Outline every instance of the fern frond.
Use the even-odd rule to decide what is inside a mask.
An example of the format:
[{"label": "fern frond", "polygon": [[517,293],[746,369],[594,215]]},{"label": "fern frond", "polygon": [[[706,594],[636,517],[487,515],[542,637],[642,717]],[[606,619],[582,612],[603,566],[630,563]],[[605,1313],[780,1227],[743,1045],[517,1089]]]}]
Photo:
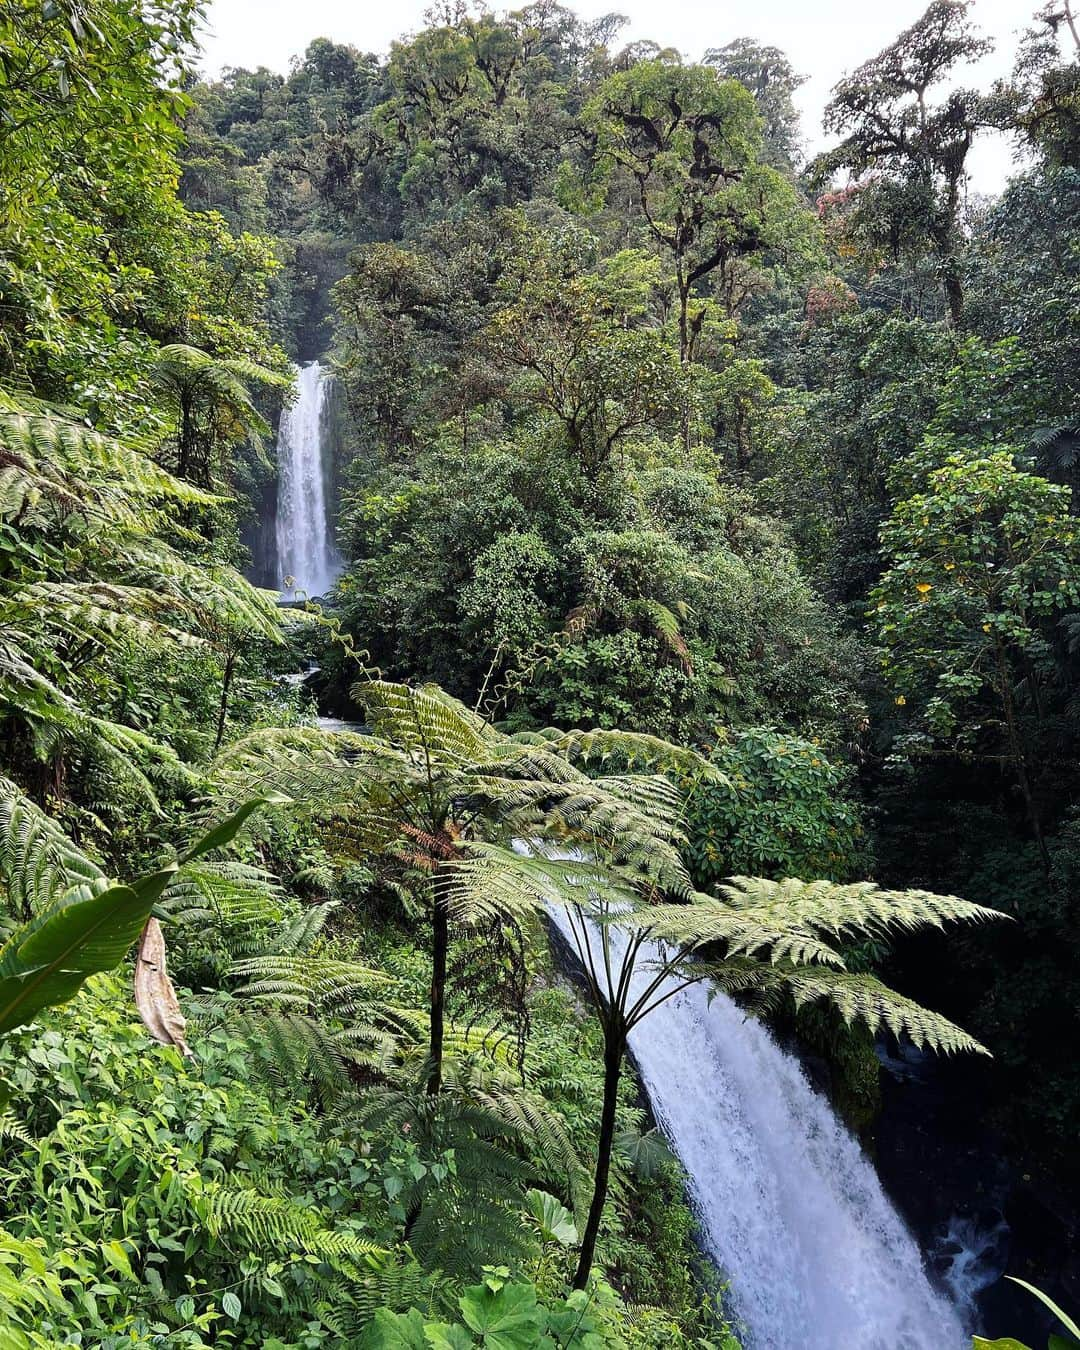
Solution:
[{"label": "fern frond", "polygon": [[419,688],[383,681],[358,682],[351,690],[352,697],[363,708],[374,735],[411,753],[435,757],[440,762],[467,764],[486,759],[499,738],[493,728],[479,715],[435,685],[426,685]]},{"label": "fern frond", "polygon": [[842,968],[844,963],[836,945],[929,927],[943,928],[946,922],[978,922],[1000,917],[996,911],[952,897],[920,891],[888,891],[867,882],[842,885],[826,881],[772,880],[738,877],[720,888],[719,898],[696,893],[690,905],[659,905],[636,917],[635,923],[646,926],[652,936],[693,949],[715,942],[724,942],[730,955],[749,954],[776,962],[817,963]]},{"label": "fern frond", "polygon": [[955,897],[916,890],[897,891],[881,889],[869,881],[842,885],[826,881],[805,882],[795,879],[768,881],[757,878],[735,877],[721,888],[724,899],[740,913],[752,913],[800,924],[844,942],[869,937],[885,937],[897,932],[911,932],[923,927],[943,928],[946,922],[982,922],[1004,917],[997,911]]},{"label": "fern frond", "polygon": [[0,1145],[6,1142],[14,1142],[29,1148],[33,1142],[33,1137],[25,1126],[19,1119],[9,1112],[0,1113]]},{"label": "fern frond", "polygon": [[712,763],[694,750],[675,745],[648,734],[602,729],[561,731],[548,729],[537,733],[526,733],[530,738],[539,737],[555,751],[571,760],[580,759],[585,762],[599,759],[602,763],[612,760],[631,769],[639,766],[650,772],[671,773],[682,778],[698,778],[727,785],[727,777]]},{"label": "fern frond", "polygon": [[803,968],[782,972],[782,982],[799,1008],[817,1002],[826,1002],[838,1010],[848,1026],[860,1021],[873,1033],[886,1029],[899,1038],[906,1037],[919,1047],[945,1054],[967,1052],[989,1055],[989,1051],[979,1042],[947,1019],[892,991],[872,976],[838,971]]},{"label": "fern frond", "polygon": [[74,513],[89,514],[105,522],[129,527],[138,525],[141,518],[132,500],[168,499],[188,505],[210,505],[219,500],[164,471],[147,453],[148,447],[98,433],[70,416],[39,406],[33,409],[0,409],[0,519],[45,522],[52,516]]},{"label": "fern frond", "polygon": [[10,780],[0,778],[0,882],[8,909],[19,917],[27,918],[45,908],[71,887],[104,879],[102,871],[67,835],[58,824],[35,804]]},{"label": "fern frond", "polygon": [[629,602],[629,611],[632,616],[644,619],[652,631],[678,660],[687,673],[692,673],[692,661],[689,648],[682,635],[679,620],[675,613],[661,602],[647,598],[640,598]]},{"label": "fern frond", "polygon": [[348,1269],[370,1255],[382,1255],[385,1249],[351,1232],[329,1229],[317,1211],[284,1197],[264,1195],[250,1190],[225,1188],[209,1181],[192,1201],[211,1235],[238,1238],[257,1250],[297,1251],[316,1256],[340,1268],[344,1261]]},{"label": "fern frond", "polygon": [[163,894],[159,906],[162,916],[182,926],[216,925],[220,931],[236,928],[251,928],[278,922],[283,918],[284,894],[275,879],[261,868],[233,861],[200,861],[185,866]]},{"label": "fern frond", "polygon": [[427,1272],[408,1251],[395,1251],[378,1256],[369,1256],[365,1263],[366,1269],[358,1270],[350,1280],[333,1284],[327,1299],[317,1304],[315,1311],[343,1345],[355,1344],[380,1308],[400,1312],[415,1308],[428,1315],[434,1314],[437,1304],[438,1290],[446,1285],[441,1272]]}]

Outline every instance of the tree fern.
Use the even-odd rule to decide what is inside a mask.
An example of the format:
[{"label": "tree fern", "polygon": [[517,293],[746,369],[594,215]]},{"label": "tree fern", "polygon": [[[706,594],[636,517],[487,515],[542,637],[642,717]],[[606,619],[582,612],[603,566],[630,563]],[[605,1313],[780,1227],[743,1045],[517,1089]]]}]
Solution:
[{"label": "tree fern", "polygon": [[[682,790],[665,774],[716,776],[702,757],[650,737],[625,737],[609,732],[548,733],[520,738],[506,735],[434,685],[418,689],[375,679],[354,686],[353,695],[364,709],[371,734],[336,734],[304,729],[257,732],[227,749],[214,767],[217,800],[234,803],[255,790],[283,792],[325,827],[327,841],[341,856],[395,859],[431,918],[434,968],[430,1052],[432,1090],[438,1091],[441,1073],[450,926],[492,921],[501,914],[516,921],[547,903],[577,904],[591,864],[565,862],[567,844],[584,856],[604,854],[607,885],[616,871],[632,882],[679,897],[689,894],[690,882],[680,854]],[[571,760],[608,760],[616,773],[591,778]],[[647,766],[647,773],[630,772],[630,764]],[[549,856],[558,847],[564,858]]]},{"label": "tree fern", "polygon": [[[834,1006],[848,1025],[858,1020],[876,1031],[883,1028],[940,1052],[981,1051],[977,1042],[946,1019],[895,993],[873,977],[847,972],[841,948],[851,941],[943,925],[949,921],[981,921],[996,917],[994,911],[952,897],[920,892],[890,892],[873,885],[734,878],[716,897],[693,892],[681,904],[623,867],[617,858],[611,869],[617,888],[595,883],[568,913],[568,927],[605,1040],[605,1083],[599,1148],[591,1202],[574,1283],[580,1289],[587,1283],[609,1183],[609,1170],[614,1147],[617,1091],[631,1030],[686,985],[705,979],[729,994],[769,1006],[786,997],[799,1006],[822,1001]],[[602,871],[611,860],[598,853],[591,860]]]},{"label": "tree fern", "polygon": [[191,345],[172,343],[158,349],[151,379],[157,392],[173,413],[179,477],[201,481],[203,487],[208,486],[214,467],[213,456],[225,444],[246,438],[263,458],[263,438],[271,428],[255,407],[250,390],[254,384],[283,393],[291,384],[289,377],[245,359],[223,359]]},{"label": "tree fern", "polygon": [[165,537],[195,538],[176,525],[175,512],[221,501],[166,472],[153,460],[151,443],[96,433],[70,414],[32,401],[6,397],[0,407],[0,518],[16,524],[0,547],[6,558],[0,590],[0,696],[19,717],[33,751],[43,758],[72,746],[107,760],[153,803],[154,790],[146,771],[148,763],[166,766],[165,752],[140,731],[121,727],[109,714],[109,699],[123,700],[119,669],[130,663],[132,651],[170,653],[230,644],[245,634],[279,642],[281,625],[274,598],[256,590],[232,569],[189,562]]}]

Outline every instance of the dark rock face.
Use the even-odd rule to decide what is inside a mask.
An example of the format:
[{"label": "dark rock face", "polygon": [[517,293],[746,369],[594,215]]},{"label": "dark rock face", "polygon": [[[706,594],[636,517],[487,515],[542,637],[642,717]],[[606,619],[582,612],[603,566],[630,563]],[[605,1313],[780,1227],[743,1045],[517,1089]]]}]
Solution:
[{"label": "dark rock face", "polygon": [[275,525],[277,505],[277,484],[274,478],[262,484],[258,497],[252,503],[256,513],[242,523],[240,532],[241,542],[250,553],[251,561],[246,570],[247,579],[257,586],[273,589],[278,589]]},{"label": "dark rock face", "polygon": [[934,1275],[965,1309],[976,1330],[993,1337],[1012,1336],[1040,1350],[1055,1325],[1035,1299],[1003,1276],[1016,1275],[1045,1290],[1066,1312],[1080,1308],[1080,1202],[1050,1181],[1021,1173],[1004,1154],[1000,1137],[987,1124],[985,1073],[980,1065],[954,1060],[945,1063],[907,1047],[898,1054],[882,1052],[883,1102],[872,1143],[883,1184],[918,1238]]}]

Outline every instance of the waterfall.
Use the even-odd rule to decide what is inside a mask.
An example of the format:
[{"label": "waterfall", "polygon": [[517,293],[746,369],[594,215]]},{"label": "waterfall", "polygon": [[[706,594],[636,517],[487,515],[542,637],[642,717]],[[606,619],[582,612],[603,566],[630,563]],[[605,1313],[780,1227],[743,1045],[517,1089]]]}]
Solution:
[{"label": "waterfall", "polygon": [[[766,1029],[727,999],[698,984],[676,994],[643,1019],[631,1034],[631,1049],[656,1118],[686,1170],[691,1197],[707,1252],[730,1283],[729,1297],[748,1350],[959,1350],[970,1345],[954,1305],[931,1288],[916,1243],[887,1198],[869,1161],[823,1097],[811,1087],[797,1059],[781,1049]],[[655,949],[642,947],[632,987],[644,991]],[[551,909],[551,920],[574,947],[567,912]],[[621,965],[624,939],[613,929],[611,942],[617,970]],[[599,954],[599,936],[593,928],[589,940]]]},{"label": "waterfall", "polygon": [[322,595],[331,588],[341,571],[331,536],[326,490],[330,467],[325,463],[327,379],[318,361],[297,369],[298,396],[294,404],[282,412],[277,443],[279,478],[276,535],[279,585],[288,591],[299,590],[310,596]]}]

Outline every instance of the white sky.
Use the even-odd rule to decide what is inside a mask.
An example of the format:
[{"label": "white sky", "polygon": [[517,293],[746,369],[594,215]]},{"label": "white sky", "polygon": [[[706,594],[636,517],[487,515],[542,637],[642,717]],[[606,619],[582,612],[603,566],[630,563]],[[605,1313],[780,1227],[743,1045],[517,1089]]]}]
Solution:
[{"label": "white sky", "polygon": [[[753,4],[725,4],[719,0],[566,0],[567,6],[588,19],[614,11],[630,18],[622,40],[652,39],[698,60],[707,48],[721,46],[737,37],[748,36],[785,50],[797,71],[809,77],[798,96],[804,133],[812,150],[820,148],[819,121],[831,88],[841,76],[871,57],[920,16],[929,0],[758,0]],[[213,75],[226,66],[267,67],[284,72],[311,40],[321,35],[366,51],[386,52],[393,40],[421,28],[430,0],[209,0],[204,66]],[[995,52],[960,77],[962,83],[984,87],[1011,68],[1017,33],[1026,26],[1039,0],[974,0],[973,16],[980,29],[997,43]],[[1010,170],[1010,149],[1000,138],[985,138],[974,146],[971,161],[973,187],[980,192],[998,192]],[[494,0],[489,7],[496,10],[519,8],[523,0]]]}]

